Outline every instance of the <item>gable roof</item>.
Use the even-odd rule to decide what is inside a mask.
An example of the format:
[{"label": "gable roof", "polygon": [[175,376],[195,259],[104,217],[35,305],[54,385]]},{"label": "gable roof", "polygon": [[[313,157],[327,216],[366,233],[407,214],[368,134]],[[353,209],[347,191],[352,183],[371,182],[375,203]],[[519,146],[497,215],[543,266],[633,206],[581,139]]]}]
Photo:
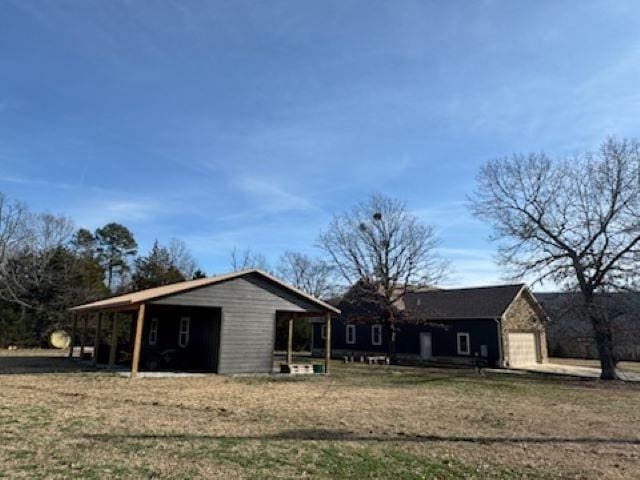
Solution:
[{"label": "gable roof", "polygon": [[457,319],[474,319],[497,318],[501,317],[518,294],[527,285],[522,284],[453,289],[433,290],[407,293],[404,300],[409,318],[418,318],[426,320]]},{"label": "gable roof", "polygon": [[82,312],[112,309],[123,309],[133,308],[138,304],[199,288],[220,283],[252,274],[258,275],[322,308],[335,313],[340,313],[339,309],[308,294],[294,287],[259,269],[249,269],[211,277],[175,283],[138,291],[101,300],[73,307],[69,310],[76,312]]}]

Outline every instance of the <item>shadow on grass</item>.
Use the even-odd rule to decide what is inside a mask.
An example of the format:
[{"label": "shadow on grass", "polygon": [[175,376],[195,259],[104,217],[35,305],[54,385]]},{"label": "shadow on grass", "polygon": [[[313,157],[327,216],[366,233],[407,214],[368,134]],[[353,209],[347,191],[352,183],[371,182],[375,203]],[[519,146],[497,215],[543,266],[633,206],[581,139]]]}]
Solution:
[{"label": "shadow on grass", "polygon": [[272,434],[258,435],[235,436],[219,435],[167,434],[142,433],[138,434],[88,434],[83,437],[94,441],[161,440],[188,441],[223,441],[227,440],[244,441],[259,440],[257,441],[282,440],[345,442],[395,442],[431,443],[446,442],[481,444],[518,444],[522,443],[545,444],[565,443],[592,444],[640,445],[640,438],[571,437],[550,436],[546,437],[523,436],[515,437],[455,436],[437,435],[414,435],[398,433],[382,435],[365,435],[350,431],[322,429],[295,429]]},{"label": "shadow on grass", "polygon": [[27,354],[21,355],[14,355],[0,356],[0,375],[15,374],[49,374],[79,372],[88,372],[95,371],[94,368],[78,363],[64,356],[58,355],[31,355]]}]

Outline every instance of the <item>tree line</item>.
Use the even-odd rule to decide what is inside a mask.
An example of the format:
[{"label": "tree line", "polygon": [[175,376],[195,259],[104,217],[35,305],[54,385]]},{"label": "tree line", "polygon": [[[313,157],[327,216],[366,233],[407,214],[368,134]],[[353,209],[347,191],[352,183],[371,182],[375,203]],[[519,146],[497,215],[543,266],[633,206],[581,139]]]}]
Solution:
[{"label": "tree line", "polygon": [[[592,324],[602,367],[602,378],[617,378],[611,322],[598,297],[620,291],[637,290],[640,279],[640,143],[636,140],[608,138],[599,148],[567,159],[553,159],[542,153],[518,154],[485,162],[478,174],[475,191],[469,198],[470,211],[493,227],[493,240],[498,242],[499,262],[509,280],[549,281],[579,298],[581,312]],[[67,307],[108,295],[204,276],[183,242],[173,239],[167,246],[155,242],[147,256],[139,256],[133,234],[124,226],[112,223],[91,232],[83,228],[75,232],[69,219],[48,214],[33,214],[23,205],[0,195],[0,343],[39,344],[50,328],[64,323]],[[335,214],[316,242],[325,257],[313,258],[297,252],[285,251],[274,270],[277,275],[310,294],[324,299],[350,286],[349,294],[342,297],[342,312],[355,320],[383,322],[389,335],[391,356],[395,351],[395,334],[404,312],[397,307],[412,286],[437,284],[448,272],[448,264],[437,254],[440,242],[435,228],[414,215],[403,202],[377,193],[346,211]],[[270,270],[264,256],[251,250],[232,250],[230,257],[230,269],[260,268]]]},{"label": "tree line", "polygon": [[204,276],[184,242],[174,238],[165,246],[156,241],[147,255],[140,255],[133,233],[125,225],[110,223],[92,232],[84,228],[76,230],[71,219],[49,213],[36,213],[29,210],[23,203],[11,200],[0,192],[0,348],[13,344],[24,346],[45,346],[51,331],[58,328],[68,328],[70,319],[68,307],[113,295]]}]

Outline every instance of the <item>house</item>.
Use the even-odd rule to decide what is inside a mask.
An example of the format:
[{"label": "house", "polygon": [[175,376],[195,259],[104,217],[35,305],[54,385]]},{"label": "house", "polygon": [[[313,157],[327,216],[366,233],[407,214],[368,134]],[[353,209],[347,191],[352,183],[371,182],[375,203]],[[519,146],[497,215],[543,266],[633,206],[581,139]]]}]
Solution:
[{"label": "house", "polygon": [[[515,367],[547,361],[547,350],[545,328],[546,314],[527,286],[523,284],[498,286],[454,289],[434,289],[414,290],[407,292],[400,307],[404,312],[403,319],[398,325],[396,340],[396,351],[400,359],[411,361],[444,361],[466,363],[474,363],[480,360],[490,365],[504,367]],[[357,356],[386,354],[389,350],[389,333],[382,324],[372,320],[365,322],[349,322],[338,314],[332,318],[332,332],[331,349],[334,356],[352,355]],[[312,354],[317,355],[323,354],[326,338],[326,325],[315,322],[312,331]]]},{"label": "house", "polygon": [[[108,364],[114,366],[122,333],[118,321],[127,320],[132,343],[130,356],[131,376],[135,376],[140,368],[156,368],[168,354],[174,357],[180,369],[221,373],[251,373],[272,371],[276,320],[279,315],[287,318],[291,329],[294,319],[325,318],[327,322],[330,314],[340,314],[338,309],[301,291],[262,271],[253,269],[213,277],[182,282],[139,291],[75,307],[70,310],[75,313],[73,340],[78,338],[78,321],[83,322],[80,337],[81,356],[85,346],[89,321],[93,324],[94,351],[93,362],[97,363],[98,353],[103,342],[102,333],[105,317],[110,317],[111,324],[108,353]],[[70,355],[75,351],[71,346]]]},{"label": "house", "polygon": [[[548,347],[551,355],[558,357],[599,359],[593,327],[588,317],[581,306],[582,302],[580,295],[575,293],[557,292],[555,293],[540,293],[536,295],[542,306],[549,316],[550,320],[547,329]],[[617,292],[608,294],[601,294],[596,296],[596,302],[604,311],[611,323],[614,354],[618,360],[640,361],[640,292]]]}]

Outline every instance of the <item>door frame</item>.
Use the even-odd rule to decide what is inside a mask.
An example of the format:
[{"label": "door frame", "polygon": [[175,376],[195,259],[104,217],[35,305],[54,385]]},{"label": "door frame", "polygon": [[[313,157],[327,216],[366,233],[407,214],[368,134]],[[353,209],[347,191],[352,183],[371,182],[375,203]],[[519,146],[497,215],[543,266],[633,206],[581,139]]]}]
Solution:
[{"label": "door frame", "polygon": [[[432,339],[433,341],[432,333],[430,332],[420,332],[419,337],[420,354],[420,358],[423,360],[429,360],[433,359],[433,344]],[[429,355],[430,356],[426,357],[423,355],[423,338],[427,337],[428,335],[429,339]]]}]

